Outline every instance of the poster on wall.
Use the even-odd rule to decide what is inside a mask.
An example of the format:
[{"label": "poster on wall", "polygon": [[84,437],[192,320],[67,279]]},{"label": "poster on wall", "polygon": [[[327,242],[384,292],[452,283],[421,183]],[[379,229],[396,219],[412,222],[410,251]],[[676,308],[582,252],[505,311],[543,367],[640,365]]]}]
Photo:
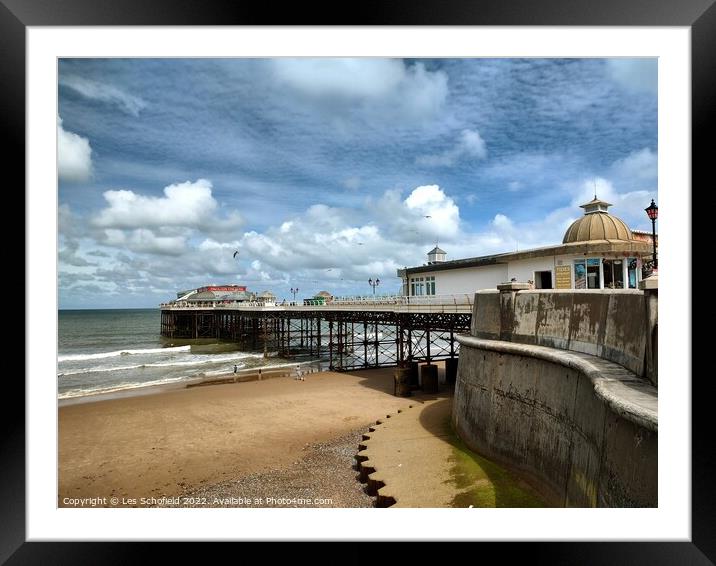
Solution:
[{"label": "poster on wall", "polygon": [[566,266],[555,266],[556,284],[556,289],[571,289],[571,269],[568,265]]},{"label": "poster on wall", "polygon": [[575,289],[586,289],[586,266],[584,262],[575,262],[574,266],[575,270]]}]

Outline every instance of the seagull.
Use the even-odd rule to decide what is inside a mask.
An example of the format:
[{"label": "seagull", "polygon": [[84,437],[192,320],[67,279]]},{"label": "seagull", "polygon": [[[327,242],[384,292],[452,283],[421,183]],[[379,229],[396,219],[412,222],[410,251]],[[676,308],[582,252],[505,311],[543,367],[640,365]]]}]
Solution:
[{"label": "seagull", "polygon": [[429,215],[426,215],[423,217],[427,218],[431,218],[433,216]]}]

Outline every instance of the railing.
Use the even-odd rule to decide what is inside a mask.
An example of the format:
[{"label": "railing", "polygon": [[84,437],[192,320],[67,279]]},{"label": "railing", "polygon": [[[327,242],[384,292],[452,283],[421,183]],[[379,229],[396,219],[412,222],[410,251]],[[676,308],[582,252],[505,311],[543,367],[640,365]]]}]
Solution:
[{"label": "railing", "polygon": [[389,309],[410,310],[417,309],[442,310],[446,307],[453,307],[457,310],[464,310],[471,309],[473,300],[473,294],[454,294],[456,295],[410,296],[376,296],[336,297],[329,301],[321,299],[308,299],[301,301],[266,302],[262,301],[192,302],[181,302],[161,303],[160,308],[181,309],[232,309],[249,310],[257,308],[275,310],[303,310],[307,307],[329,310],[352,310],[356,307],[371,308],[389,307]]}]

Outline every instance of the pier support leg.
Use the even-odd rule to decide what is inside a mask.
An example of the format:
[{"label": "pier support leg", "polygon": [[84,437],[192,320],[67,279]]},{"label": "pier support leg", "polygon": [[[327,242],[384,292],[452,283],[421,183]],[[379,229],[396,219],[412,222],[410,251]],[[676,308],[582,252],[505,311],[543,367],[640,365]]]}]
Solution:
[{"label": "pier support leg", "polygon": [[415,361],[410,361],[410,366],[409,383],[412,389],[420,389],[419,372],[419,362]]},{"label": "pier support leg", "polygon": [[456,382],[457,373],[458,365],[458,358],[454,357],[445,360],[445,371],[446,383],[450,386],[454,386]]},{"label": "pier support leg", "polygon": [[427,364],[421,367],[421,374],[422,390],[427,393],[438,393],[438,369],[436,365],[432,364]]}]

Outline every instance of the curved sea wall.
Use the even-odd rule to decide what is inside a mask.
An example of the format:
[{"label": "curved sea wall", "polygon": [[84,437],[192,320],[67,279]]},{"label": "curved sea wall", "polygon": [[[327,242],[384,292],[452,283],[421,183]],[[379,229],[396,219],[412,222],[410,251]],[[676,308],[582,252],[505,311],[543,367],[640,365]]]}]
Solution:
[{"label": "curved sea wall", "polygon": [[503,286],[502,292],[476,293],[471,336],[462,336],[452,419],[458,435],[475,451],[502,462],[531,478],[555,504],[571,507],[657,507],[657,456],[658,434],[657,389],[642,375],[646,372],[647,338],[656,319],[646,310],[649,304],[642,291],[521,291],[517,285]]},{"label": "curved sea wall", "polygon": [[[578,291],[536,290],[509,290],[476,292],[472,321],[471,335],[480,338],[493,339],[546,346],[591,354],[613,361],[625,367],[638,375],[643,375],[646,340],[647,308],[644,292],[636,290],[600,290]],[[520,284],[500,286],[519,289]]]}]

